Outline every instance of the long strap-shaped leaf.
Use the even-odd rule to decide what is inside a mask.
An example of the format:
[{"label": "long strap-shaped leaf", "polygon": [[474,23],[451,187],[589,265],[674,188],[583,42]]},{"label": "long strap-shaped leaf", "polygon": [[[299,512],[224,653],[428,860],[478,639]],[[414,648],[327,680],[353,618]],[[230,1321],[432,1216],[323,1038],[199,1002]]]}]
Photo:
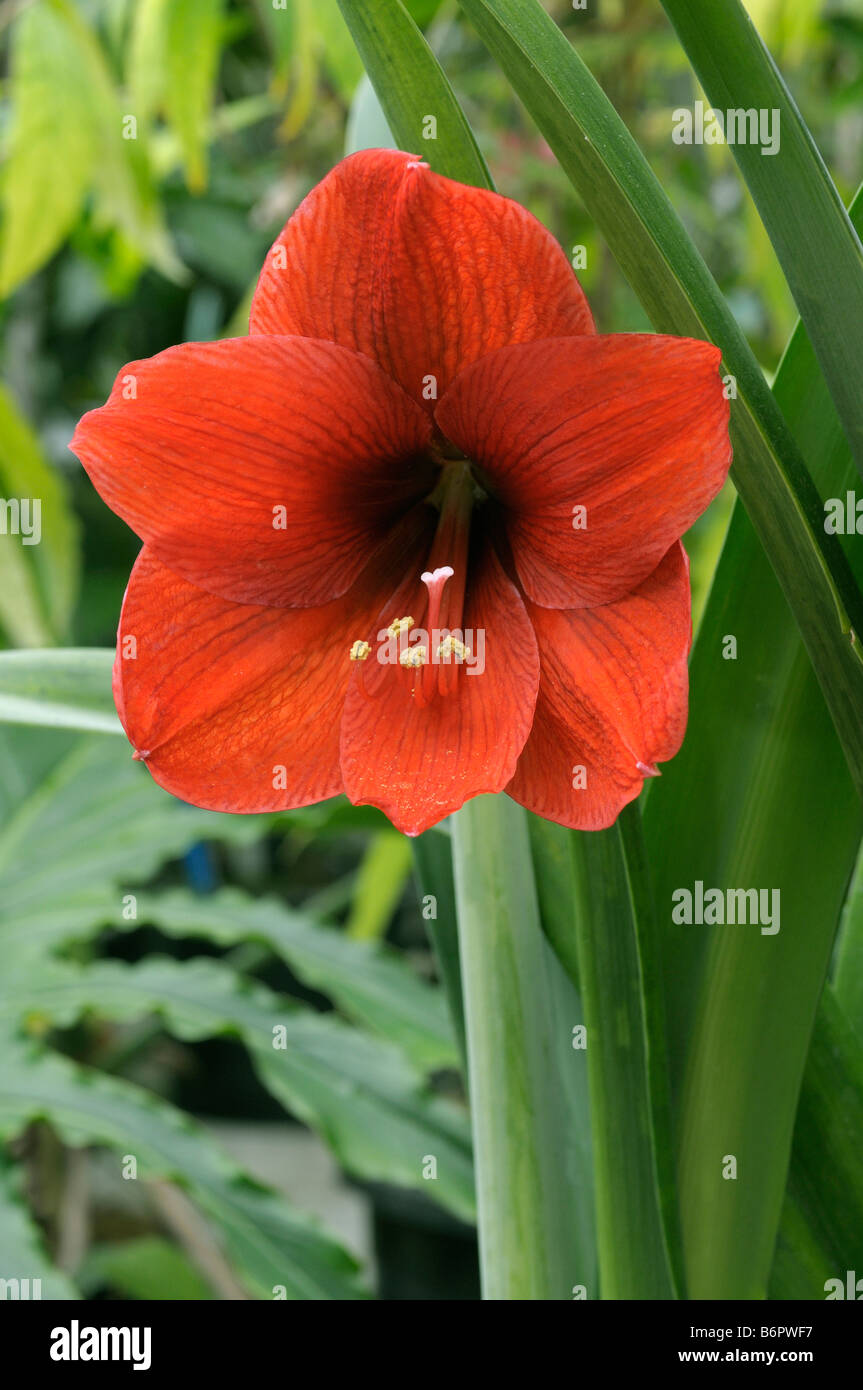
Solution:
[{"label": "long strap-shaped leaf", "polygon": [[603,1299],[667,1299],[676,1297],[682,1283],[675,1202],[661,981],[648,867],[644,853],[640,807],[628,806],[611,829],[593,833],[570,833],[576,884],[575,919],[579,977],[586,1023],[601,1290]]},{"label": "long strap-shaped leaf", "polygon": [[[691,1297],[764,1296],[785,1186],[794,1119],[815,1011],[862,825],[858,802],[801,644],[748,519],[738,506],[731,524],[695,645],[691,671],[691,716],[684,747],[647,798],[645,827],[667,947],[666,979],[673,1056],[687,1061],[685,1082],[678,1071],[681,1205]],[[829,494],[843,497],[855,474],[848,446],[804,328],[798,324],[777,375],[774,391],[813,461],[817,483]],[[759,924],[672,924],[672,894],[684,888],[695,894],[699,880],[704,889],[761,889],[778,892],[779,919],[762,934]],[[863,216],[863,199],[856,200],[855,217]]]},{"label": "long strap-shaped leaf", "polygon": [[[863,1276],[863,1045],[831,984],[826,985],[815,1026],[796,1120],[788,1196],[782,1222],[780,1249],[788,1273],[790,1249],[803,1252],[804,1260],[796,1259],[794,1292],[776,1295],[823,1299],[826,1281],[823,1266],[826,1256],[826,1274],[845,1282],[846,1270],[857,1270],[857,1278]],[[813,1270],[805,1252],[813,1246],[823,1253],[817,1269]],[[770,1293],[778,1271],[774,1268]]]},{"label": "long strap-shaped leaf", "polygon": [[[400,0],[339,0],[339,5],[376,92],[389,125],[402,149],[421,153],[428,164],[438,172],[465,183],[491,188],[491,177],[469,125],[446,78],[418,28]],[[434,138],[426,139],[422,127],[426,116],[433,116],[437,125]]]},{"label": "long strap-shaped leaf", "polygon": [[499,62],[581,196],[658,330],[710,339],[722,349],[726,370],[735,377],[738,396],[731,409],[735,453],[734,480],[798,623],[858,787],[863,793],[863,665],[849,638],[849,627],[863,634],[861,598],[835,537],[824,535],[822,506],[807,469],[760,369],[722,295],[633,138],[590,73],[537,0],[459,0],[486,46]]},{"label": "long strap-shaped leaf", "polygon": [[[724,131],[777,254],[835,402],[859,470],[863,473],[863,247],[808,129],[782,77],[739,0],[724,0],[723,5],[705,4],[703,0],[661,0],[710,101],[724,117]],[[762,141],[765,136],[776,140],[768,154]],[[758,126],[758,138],[753,140],[750,111]]]}]

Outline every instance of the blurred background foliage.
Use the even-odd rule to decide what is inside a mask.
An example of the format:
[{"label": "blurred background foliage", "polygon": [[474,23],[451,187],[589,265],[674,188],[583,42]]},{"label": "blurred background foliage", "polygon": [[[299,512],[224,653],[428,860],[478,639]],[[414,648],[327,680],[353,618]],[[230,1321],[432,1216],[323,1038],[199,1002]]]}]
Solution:
[{"label": "blurred background foliage", "polygon": [[[405,842],[374,812],[334,803],[302,813],[242,820],[190,811],[161,794],[112,738],[5,729],[0,746],[3,818],[0,822],[0,924],[11,960],[0,1000],[0,1027],[9,1028],[0,1116],[11,1166],[0,1168],[0,1242],[62,1291],[113,1297],[271,1297],[272,1286],[288,1285],[288,1297],[353,1297],[364,1288],[387,1298],[477,1296],[468,1133],[452,1034]],[[121,366],[178,342],[245,333],[250,294],[268,247],[299,201],[348,149],[386,141],[386,128],[334,0],[6,0],[0,7],[0,361],[0,495],[42,498],[42,544],[0,535],[0,637],[4,646],[109,646],[138,541],[101,502],[66,446],[79,415],[104,401]],[[656,0],[592,0],[587,12],[554,0],[547,4],[631,129],[691,232],[770,378],[796,318],[784,278],[727,147],[673,145],[672,111],[702,95]],[[582,278],[601,332],[648,330],[648,320],[545,144],[451,0],[409,0],[461,101],[501,191],[527,205],[568,249],[585,248]],[[748,8],[778,62],[847,201],[863,147],[863,7],[858,0],[750,0]],[[284,1112],[322,1137],[362,1195],[365,1228],[352,1238],[364,1269],[272,1192],[248,1179],[211,1139],[216,1125],[228,1143],[243,1123],[284,1126]],[[689,537],[697,613],[710,583],[730,505],[725,493]],[[283,1142],[269,1167],[253,1144],[246,1165],[309,1209],[317,1205],[308,1183],[292,1190],[289,1171],[316,1167],[279,1129]],[[80,1145],[142,1155],[150,1198],[135,1204],[91,1152],[82,1178]],[[289,1027],[295,1070],[277,1069],[265,1034],[275,1020]],[[446,835],[431,831],[424,859],[439,897],[450,890],[434,873]],[[351,1246],[351,1225],[339,1222],[332,1185],[317,1204]],[[50,961],[36,988],[27,964],[36,949]],[[441,1158],[442,1177],[423,1179],[423,1155]],[[169,1179],[187,1191],[195,1210],[178,1209]],[[206,1129],[188,1129],[181,1112],[205,1118]],[[203,1216],[221,1232],[212,1245]]]}]

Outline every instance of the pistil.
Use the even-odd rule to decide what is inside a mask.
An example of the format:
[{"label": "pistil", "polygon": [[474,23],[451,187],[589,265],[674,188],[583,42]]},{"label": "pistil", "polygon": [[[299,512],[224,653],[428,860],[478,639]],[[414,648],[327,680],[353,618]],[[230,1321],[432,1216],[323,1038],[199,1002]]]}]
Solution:
[{"label": "pistil", "polygon": [[[409,633],[416,623],[412,615],[394,619],[386,630],[388,638],[397,640],[399,666],[408,682],[413,699],[418,707],[425,707],[437,694],[446,695],[456,691],[457,666],[470,656],[469,648],[449,630],[461,631],[468,564],[471,511],[476,493],[469,463],[461,458],[443,462],[438,485],[428,501],[439,509],[439,518],[429,555],[429,568],[419,576],[428,593],[419,625],[427,632],[427,643],[409,644]],[[368,641],[356,640],[349,651],[361,690],[370,698],[363,676],[363,666],[371,651]]]},{"label": "pistil", "polygon": [[[428,611],[425,623],[431,645],[434,630],[461,630],[462,626],[469,552],[470,525],[474,496],[474,484],[469,464],[464,459],[445,464],[435,497],[440,507],[440,515],[429,558],[429,569],[420,576],[429,591]],[[423,671],[415,693],[418,703],[427,704],[437,689],[441,695],[452,694],[456,690],[457,664],[449,660],[441,661],[439,650],[434,649],[432,662]]]}]

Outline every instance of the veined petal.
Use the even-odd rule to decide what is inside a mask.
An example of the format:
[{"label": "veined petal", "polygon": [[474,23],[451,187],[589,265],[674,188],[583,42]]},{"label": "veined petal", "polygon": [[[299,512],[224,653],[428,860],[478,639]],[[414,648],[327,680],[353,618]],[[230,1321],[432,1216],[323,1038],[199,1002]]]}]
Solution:
[{"label": "veined petal", "polygon": [[392,150],[362,151],[343,160],[307,197],[287,223],[267,258],[253,301],[250,333],[294,333],[333,340],[371,356],[428,410],[464,365],[505,344],[594,331],[589,307],[563,251],[547,230],[519,204],[492,192],[463,185],[435,173],[415,156]]},{"label": "veined petal", "polygon": [[591,607],[621,598],[645,579],[721,488],[730,466],[729,409],[719,374],[720,350],[705,342],[657,335],[615,335],[571,338],[504,348],[465,369],[438,405],[435,418],[442,432],[481,467],[504,510],[507,530],[520,582],[534,603],[560,608]]},{"label": "veined petal", "polygon": [[204,808],[236,812],[258,812],[310,804],[341,792],[339,726],[346,693],[354,677],[348,651],[357,634],[368,630],[388,593],[394,591],[415,548],[429,544],[430,520],[415,514],[402,524],[388,546],[343,598],[317,608],[289,609],[237,604],[203,591],[166,568],[146,546],[134,567],[122,610],[114,678],[115,700],[126,733],[157,782],[175,795]]},{"label": "veined petal", "polygon": [[691,616],[688,565],[681,543],[674,544],[652,575],[625,599],[591,610],[554,610],[527,603],[528,613],[536,631],[541,663],[540,688],[532,730],[507,792],[523,805],[543,817],[574,828],[594,831],[611,825],[624,805],[638,796],[645,776],[656,774],[655,764],[673,757],[682,742],[686,725],[688,690],[687,658],[691,640]]},{"label": "veined petal", "polygon": [[[521,598],[489,546],[481,549],[468,582],[464,627],[465,639],[476,657],[483,642],[484,670],[471,674],[468,665],[459,667],[454,691],[420,706],[411,693],[411,673],[396,666],[381,666],[371,657],[364,688],[351,688],[345,705],[341,739],[341,763],[346,793],[355,804],[376,804],[404,834],[417,835],[479,793],[500,791],[510,780],[530,729],[539,678],[539,663],[535,638]],[[396,613],[410,613],[412,603],[421,603],[415,578],[380,616],[384,628]]]},{"label": "veined petal", "polygon": [[372,361],[335,344],[285,336],[181,345],[124,368],[106,405],[85,415],[71,443],[105,502],[130,525],[164,564],[202,589],[238,602],[274,605],[317,605],[347,592],[396,518],[427,491],[434,470],[420,455],[431,435],[428,417]]}]

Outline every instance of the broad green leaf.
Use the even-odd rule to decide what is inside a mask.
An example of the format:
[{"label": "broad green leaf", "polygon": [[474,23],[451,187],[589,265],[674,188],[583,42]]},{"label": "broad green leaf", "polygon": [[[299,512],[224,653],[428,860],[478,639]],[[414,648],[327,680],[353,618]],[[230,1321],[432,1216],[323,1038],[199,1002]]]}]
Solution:
[{"label": "broad green leaf", "polygon": [[[401,148],[422,157],[432,168],[445,175],[480,187],[490,187],[490,177],[474,137],[445,76],[401,0],[339,0],[340,8],[378,96],[387,121]],[[424,121],[431,116],[435,123],[435,139],[424,134]]]},{"label": "broad green leaf", "polygon": [[[30,646],[62,639],[67,634],[77,597],[79,573],[79,545],[78,526],[68,502],[65,487],[58,473],[44,459],[36,436],[18,410],[10,393],[0,384],[0,506],[6,514],[0,541],[0,567],[8,578],[0,587],[0,622],[15,645]],[[17,573],[19,583],[9,580]]]},{"label": "broad green leaf", "polygon": [[192,192],[200,192],[207,184],[207,147],[206,140],[220,54],[224,0],[171,0],[167,21],[165,44],[165,103],[167,116],[179,135],[183,150],[187,185]]},{"label": "broad green leaf", "polygon": [[284,1285],[289,1298],[300,1300],[345,1300],[364,1296],[356,1281],[356,1264],[349,1255],[280,1197],[249,1179],[186,1115],[141,1088],[93,1070],[81,1068],[57,1054],[42,1051],[38,1045],[6,1038],[0,1048],[0,1138],[16,1138],[34,1119],[47,1119],[67,1145],[103,1145],[116,1151],[118,1165],[135,1158],[137,1180],[166,1179],[177,1180],[214,1224],[238,1273],[255,1298],[272,1299],[275,1285]]},{"label": "broad green leaf", "polygon": [[797,445],[726,302],[631,135],[598,84],[537,0],[461,0],[462,8],[510,80],[573,183],[658,330],[711,340],[722,349],[725,372],[735,377],[737,397],[732,403],[733,478],[804,638],[858,787],[863,791],[863,660],[849,638],[852,629],[863,634],[863,601],[835,537],[824,534],[822,505]]},{"label": "broad green leaf", "polygon": [[47,725],[53,727],[123,734],[111,694],[111,677],[114,655],[113,651],[93,648],[67,649],[0,652],[0,723]]},{"label": "broad green leaf", "polygon": [[51,4],[41,3],[23,7],[12,27],[10,92],[13,112],[9,155],[4,169],[2,186],[3,230],[0,245],[0,296],[6,296],[56,252],[78,218],[98,155],[92,139],[90,94],[78,71],[76,44],[60,13]]},{"label": "broad green leaf", "polygon": [[425,983],[411,968],[401,954],[379,944],[351,939],[344,931],[322,925],[270,898],[254,899],[232,888],[200,897],[184,891],[138,895],[137,921],[150,923],[177,937],[201,936],[224,947],[247,941],[263,943],[279,955],[303,982],[326,993],[346,1015],[401,1048],[416,1066],[427,1071],[456,1065],[457,1057],[442,992]]},{"label": "broad green leaf", "polygon": [[383,830],[373,837],[363,858],[357,875],[351,908],[346,926],[349,935],[361,941],[380,940],[386,932],[393,914],[402,896],[411,868],[411,850],[406,838],[396,831]]},{"label": "broad green leaf", "polygon": [[[702,4],[700,0],[663,0],[663,5],[713,106],[725,116],[726,135],[736,136],[749,111],[766,124],[756,140],[747,128],[742,140],[728,141],[778,256],[834,400],[859,469],[863,474],[863,354],[859,351],[863,309],[863,247],[809,131],[783,79],[740,0],[726,0],[722,7]],[[764,146],[764,135],[776,143]]]},{"label": "broad green leaf", "polygon": [[139,1236],[109,1244],[98,1245],[90,1249],[76,1273],[76,1278],[85,1292],[98,1290],[104,1285],[135,1300],[207,1301],[214,1298],[213,1291],[183,1251],[163,1238],[156,1236]]},{"label": "broad green leaf", "polygon": [[678,1296],[681,1281],[660,964],[647,861],[644,853],[640,808],[627,806],[611,829],[593,833],[571,832],[570,840],[575,869],[575,923],[580,991],[584,1009],[594,1160],[600,1279],[602,1299],[672,1299]]},{"label": "broad green leaf", "polygon": [[[162,862],[182,855],[192,844],[205,837],[248,844],[269,822],[269,818],[232,816],[201,810],[181,803],[159,788],[119,741],[98,737],[69,740],[61,731],[0,730],[0,793],[9,786],[11,793],[0,822],[0,940],[5,961],[11,965],[12,951],[40,955],[50,946],[92,933],[103,924],[128,921],[127,913],[134,912],[134,885],[146,880]],[[27,755],[18,764],[15,754],[19,746]],[[29,759],[37,760],[31,775]]]},{"label": "broad green leaf", "polygon": [[[666,949],[666,983],[673,1056],[687,1063],[673,1075],[680,1106],[680,1189],[690,1297],[764,1297],[782,1204],[795,1115],[811,1031],[844,893],[861,835],[861,809],[802,644],[750,521],[739,505],[735,510],[692,656],[689,729],[682,750],[647,796],[645,825]],[[855,476],[848,445],[802,324],[794,334],[774,384],[775,395],[812,464],[816,482],[826,496],[843,496]],[[673,925],[674,892],[703,888],[779,890],[780,931],[762,935],[761,925]],[[722,1177],[724,1155],[736,1157],[738,1181]]]},{"label": "broad green leaf", "polygon": [[3,1296],[7,1301],[15,1297],[48,1300],[74,1300],[80,1297],[78,1290],[67,1276],[53,1265],[45,1247],[44,1236],[27,1209],[22,1192],[24,1173],[0,1156],[0,1285],[5,1291]]},{"label": "broad green leaf", "polygon": [[469,1067],[471,1114],[478,1179],[478,1218],[483,1296],[486,1300],[563,1300],[572,1298],[578,1285],[589,1299],[597,1297],[592,1208],[590,1130],[586,1100],[584,1051],[574,1045],[582,1021],[580,1004],[571,983],[541,931],[525,812],[505,795],[474,797],[452,820],[453,856]]},{"label": "broad green leaf", "polygon": [[[7,971],[0,985],[0,1024],[25,1021],[41,1029],[49,1021],[65,1027],[87,1012],[122,1022],[157,1014],[171,1033],[185,1041],[234,1034],[246,1045],[263,1083],[286,1108],[320,1133],[349,1172],[419,1190],[469,1221],[473,1213],[473,1185],[469,1133],[464,1115],[455,1104],[433,1097],[397,1049],[328,1015],[317,1014],[238,977],[231,969],[208,958],[183,962],[151,957],[133,966],[113,961],[96,961],[84,969],[48,960],[37,973],[30,967]],[[422,1175],[428,1155],[436,1159],[437,1169],[434,1181]]]}]

